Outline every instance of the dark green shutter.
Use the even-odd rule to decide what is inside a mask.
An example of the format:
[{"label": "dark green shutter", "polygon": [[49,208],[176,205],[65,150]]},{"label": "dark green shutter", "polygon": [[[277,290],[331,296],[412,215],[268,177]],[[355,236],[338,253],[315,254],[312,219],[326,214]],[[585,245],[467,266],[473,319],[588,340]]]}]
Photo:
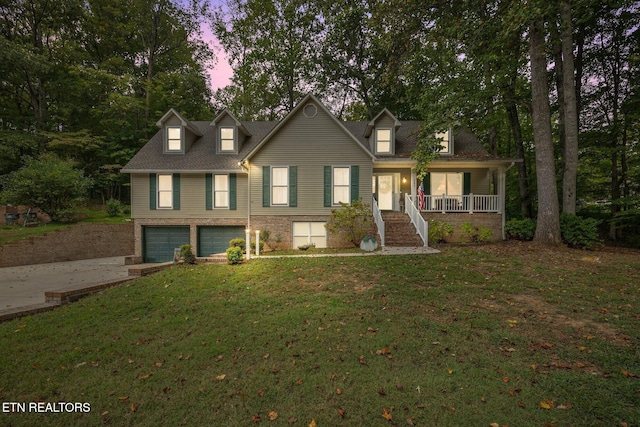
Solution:
[{"label": "dark green shutter", "polygon": [[149,174],[149,197],[150,201],[149,206],[150,210],[156,210],[157,206],[157,200],[156,202],[157,194],[157,179],[156,174],[151,173],[153,174]]},{"label": "dark green shutter", "polygon": [[353,165],[352,164],[350,173],[351,173],[350,179],[351,191],[351,200],[353,201],[358,199],[359,197],[359,166],[357,165]]},{"label": "dark green shutter", "polygon": [[331,187],[332,179],[332,166],[324,166],[324,207],[331,207],[332,205],[331,194],[332,196],[332,185]]},{"label": "dark green shutter", "polygon": [[237,183],[237,177],[235,173],[231,173],[230,175],[229,173],[229,209],[232,210],[236,210],[237,204],[236,205]]},{"label": "dark green shutter", "polygon": [[290,166],[289,169],[289,207],[297,207],[297,166]]},{"label": "dark green shutter", "polygon": [[263,186],[262,203],[263,207],[269,207],[271,203],[270,202],[270,166],[263,166],[263,179],[262,188]]},{"label": "dark green shutter", "polygon": [[426,173],[426,174],[423,179],[423,186],[424,194],[426,195],[430,195],[430,173]]},{"label": "dark green shutter", "polygon": [[471,175],[468,171],[464,173],[463,182],[463,194],[465,195],[469,195],[471,191],[470,192],[471,182]]},{"label": "dark green shutter", "polygon": [[173,202],[173,210],[180,210],[180,174],[176,173],[174,173],[172,178]]},{"label": "dark green shutter", "polygon": [[213,208],[213,177],[211,173],[207,173],[205,176],[205,190],[206,210],[212,210]]},{"label": "dark green shutter", "polygon": [[[426,195],[430,195],[430,173],[426,173],[423,179],[423,186],[424,194]],[[431,209],[431,199],[429,198],[428,197],[425,205],[427,209]]]}]

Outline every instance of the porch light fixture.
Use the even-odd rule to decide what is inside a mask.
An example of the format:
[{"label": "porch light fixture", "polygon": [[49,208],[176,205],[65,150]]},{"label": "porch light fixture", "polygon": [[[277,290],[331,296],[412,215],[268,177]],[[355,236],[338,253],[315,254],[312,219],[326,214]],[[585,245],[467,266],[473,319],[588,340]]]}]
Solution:
[{"label": "porch light fixture", "polygon": [[405,184],[407,183],[407,178],[405,177],[402,178],[402,183]]}]

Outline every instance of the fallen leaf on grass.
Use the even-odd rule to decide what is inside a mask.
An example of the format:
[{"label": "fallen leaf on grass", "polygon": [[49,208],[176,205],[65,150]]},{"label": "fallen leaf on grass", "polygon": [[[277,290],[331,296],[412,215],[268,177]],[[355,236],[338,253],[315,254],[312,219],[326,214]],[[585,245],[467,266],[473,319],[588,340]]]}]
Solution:
[{"label": "fallen leaf on grass", "polygon": [[518,404],[521,408],[526,408],[526,405],[521,401],[519,401]]},{"label": "fallen leaf on grass", "polygon": [[547,401],[541,401],[540,403],[540,407],[544,409],[549,409],[553,407],[554,406],[554,402],[550,400],[545,400]]},{"label": "fallen leaf on grass", "polygon": [[269,420],[272,421],[276,420],[278,417],[278,413],[275,411],[270,411],[268,415],[269,416]]},{"label": "fallen leaf on grass", "polygon": [[149,378],[153,375],[151,372],[150,374],[142,375],[139,376],[138,379],[143,380],[145,380]]},{"label": "fallen leaf on grass", "polygon": [[343,418],[344,418],[346,414],[346,411],[344,409],[340,408],[338,408],[338,412],[342,419]]},{"label": "fallen leaf on grass", "polygon": [[136,407],[138,406],[132,403],[130,407],[131,412],[136,412],[138,407]]},{"label": "fallen leaf on grass", "polygon": [[382,415],[382,417],[386,419],[387,420],[392,420],[392,414],[385,408],[383,408]]},{"label": "fallen leaf on grass", "polygon": [[127,396],[121,396],[117,398],[121,401],[125,401],[129,399],[129,398],[128,394]]},{"label": "fallen leaf on grass", "polygon": [[252,422],[256,423],[261,422],[261,417],[257,415],[254,415],[252,418]]},{"label": "fallen leaf on grass", "polygon": [[309,422],[308,427],[318,427],[316,422],[315,419],[312,419],[310,423]]},{"label": "fallen leaf on grass", "polygon": [[336,394],[339,395],[343,394],[342,393],[342,389],[341,388],[337,388],[336,390]]},{"label": "fallen leaf on grass", "polygon": [[638,377],[638,375],[634,373],[632,373],[626,370],[622,370],[622,373],[625,377],[636,378]]},{"label": "fallen leaf on grass", "polygon": [[226,378],[226,374],[222,374],[217,376],[216,375],[216,380],[221,381],[225,379]]},{"label": "fallen leaf on grass", "polygon": [[368,363],[364,360],[364,356],[362,355],[360,356],[359,357],[359,363],[365,365]]},{"label": "fallen leaf on grass", "polygon": [[408,425],[412,426],[416,425],[412,422],[414,421],[410,418],[409,417],[406,421]]},{"label": "fallen leaf on grass", "polygon": [[390,350],[387,348],[382,348],[384,349],[376,350],[376,355],[386,355],[391,354],[391,350]]}]

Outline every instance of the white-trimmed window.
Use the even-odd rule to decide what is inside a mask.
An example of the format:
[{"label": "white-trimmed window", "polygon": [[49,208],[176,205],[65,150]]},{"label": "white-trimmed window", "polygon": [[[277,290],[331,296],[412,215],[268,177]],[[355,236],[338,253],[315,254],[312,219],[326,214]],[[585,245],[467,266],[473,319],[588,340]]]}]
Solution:
[{"label": "white-trimmed window", "polygon": [[293,247],[296,248],[303,245],[311,243],[315,244],[316,248],[326,248],[327,242],[325,224],[325,222],[293,222]]},{"label": "white-trimmed window", "polygon": [[226,175],[214,175],[213,180],[213,194],[214,208],[229,208],[229,176],[225,174]]},{"label": "white-trimmed window", "polygon": [[289,205],[289,167],[271,167],[271,205]]},{"label": "white-trimmed window", "polygon": [[450,196],[459,196],[463,195],[464,175],[463,173],[449,173],[431,172],[430,177],[430,190],[432,195],[436,196],[444,194]]},{"label": "white-trimmed window", "polygon": [[391,154],[391,139],[392,133],[391,129],[376,129],[376,153],[385,154]]},{"label": "white-trimmed window", "polygon": [[333,196],[332,201],[333,205],[339,205],[341,202],[346,203],[350,203],[351,200],[350,195],[350,167],[334,167],[332,172],[333,176],[333,192],[332,190]]},{"label": "white-trimmed window", "polygon": [[173,178],[171,174],[159,174],[157,177],[157,207],[160,209],[173,209]]},{"label": "white-trimmed window", "polygon": [[167,127],[167,151],[172,152],[177,152],[182,151],[182,127]]},{"label": "white-trimmed window", "polygon": [[235,152],[235,128],[231,127],[220,127],[220,152]]},{"label": "white-trimmed window", "polygon": [[440,139],[440,144],[442,147],[440,151],[441,154],[452,154],[450,136],[451,136],[451,132],[449,131],[445,131],[447,132],[436,133],[436,138]]}]

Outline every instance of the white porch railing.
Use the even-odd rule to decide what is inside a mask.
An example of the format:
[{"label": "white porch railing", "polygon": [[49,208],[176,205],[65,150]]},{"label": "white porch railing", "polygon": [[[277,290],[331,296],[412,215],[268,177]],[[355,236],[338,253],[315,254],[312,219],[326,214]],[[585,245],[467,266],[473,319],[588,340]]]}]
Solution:
[{"label": "white porch railing", "polygon": [[405,211],[409,216],[413,225],[422,239],[425,247],[429,246],[428,245],[428,223],[422,216],[416,206],[411,195],[405,193]]},{"label": "white porch railing", "polygon": [[381,246],[384,247],[385,245],[385,225],[382,216],[381,212],[378,207],[377,202],[374,198],[372,201],[372,212],[375,223],[378,229],[378,234],[379,232],[381,242]]},{"label": "white porch railing", "polygon": [[444,195],[425,195],[423,206],[421,206],[421,211],[446,213],[447,212],[465,212],[470,213],[479,212],[500,212],[500,196],[496,195],[476,195],[472,194],[455,196],[442,194]]}]

